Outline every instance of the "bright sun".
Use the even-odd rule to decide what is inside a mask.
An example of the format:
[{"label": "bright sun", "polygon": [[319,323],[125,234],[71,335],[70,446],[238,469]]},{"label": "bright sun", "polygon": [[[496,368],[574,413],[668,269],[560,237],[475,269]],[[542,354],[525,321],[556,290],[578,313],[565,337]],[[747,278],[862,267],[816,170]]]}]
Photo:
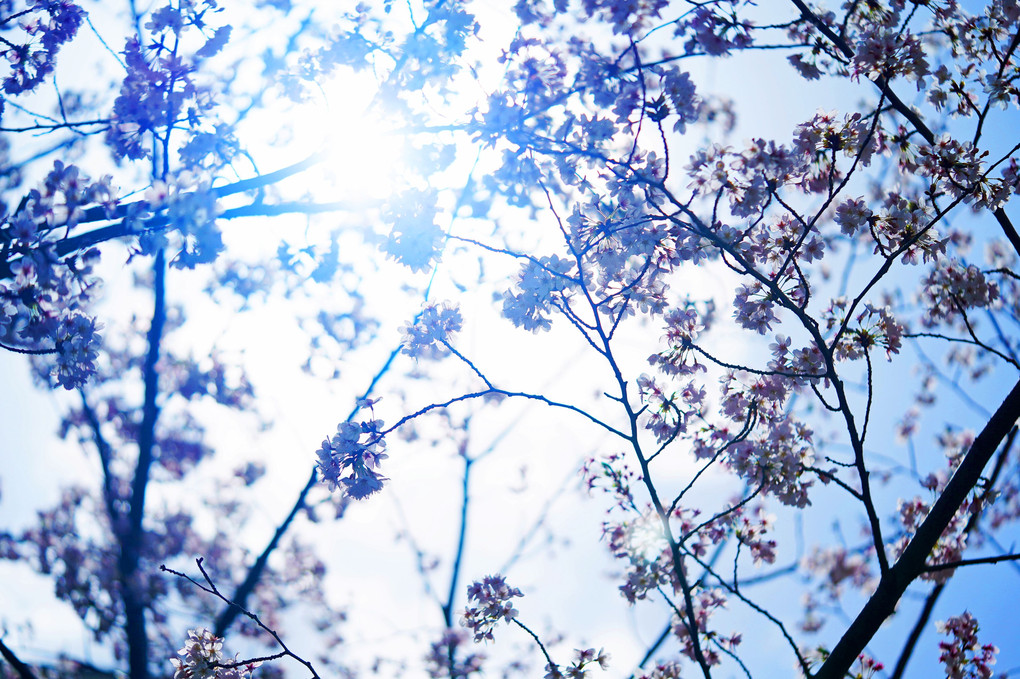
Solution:
[{"label": "bright sun", "polygon": [[388,115],[383,104],[375,101],[379,85],[369,73],[339,72],[311,93],[310,100],[297,108],[294,129],[296,147],[325,154],[326,158],[322,166],[324,187],[308,187],[335,200],[384,200],[396,190],[405,171],[405,140],[395,116]]}]

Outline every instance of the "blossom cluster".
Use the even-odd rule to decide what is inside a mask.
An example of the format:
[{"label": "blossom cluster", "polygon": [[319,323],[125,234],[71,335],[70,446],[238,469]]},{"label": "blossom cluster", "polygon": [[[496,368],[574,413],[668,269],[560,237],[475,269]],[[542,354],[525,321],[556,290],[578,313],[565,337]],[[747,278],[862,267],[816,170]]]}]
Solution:
[{"label": "blossom cluster", "polygon": [[36,354],[37,373],[45,380],[71,390],[81,385],[95,372],[101,336],[97,332],[102,326],[84,310],[94,296],[96,283],[92,276],[92,267],[98,257],[98,251],[88,253],[76,269],[69,269],[56,261],[49,249],[40,248],[15,261],[11,266],[14,276],[13,281],[0,281],[0,341],[12,350]]},{"label": "blossom cluster", "polygon": [[166,223],[165,230],[143,232],[139,240],[141,252],[150,253],[169,244],[179,251],[171,262],[173,267],[192,269],[197,265],[213,262],[223,249],[222,237],[216,220],[221,212],[215,193],[211,190],[208,180],[189,172],[181,172],[165,180],[155,180],[145,193],[145,199],[149,212],[159,215]]},{"label": "blossom cluster", "polygon": [[179,658],[172,658],[171,662],[175,668],[174,679],[250,679],[252,671],[259,663],[241,663],[225,661],[222,651],[223,640],[205,628],[188,630],[188,638],[184,645],[178,652]]},{"label": "blossom cluster", "polygon": [[500,574],[487,576],[471,584],[467,590],[469,604],[465,609],[461,619],[461,625],[467,628],[474,636],[474,641],[493,640],[492,630],[500,620],[508,623],[516,618],[518,611],[513,606],[511,599],[524,596],[519,589],[509,586]]},{"label": "blossom cluster", "polygon": [[710,56],[721,56],[749,46],[753,43],[749,24],[734,19],[725,6],[737,4],[728,0],[717,7],[706,5],[697,6],[692,11],[686,14],[685,20],[678,21],[675,30],[675,35],[688,37],[683,48],[689,53],[696,54],[700,52]]},{"label": "blossom cluster", "polygon": [[817,613],[821,609],[827,609],[834,604],[838,605],[847,589],[865,592],[871,592],[877,584],[867,554],[862,550],[852,551],[842,546],[821,548],[816,546],[801,561],[801,567],[805,573],[817,579],[818,583],[814,590],[805,591],[802,596],[804,618],[798,623],[801,630],[808,633],[818,632],[825,623],[825,617]]},{"label": "blossom cluster", "polygon": [[873,572],[867,558],[863,553],[850,551],[844,547],[816,548],[802,559],[802,565],[807,572],[821,576],[821,588],[835,601],[840,597],[848,585],[856,590],[869,590],[875,584]]},{"label": "blossom cluster", "polygon": [[861,166],[868,167],[875,153],[882,148],[883,134],[880,128],[873,129],[873,123],[858,112],[844,114],[841,118],[836,111],[818,111],[811,120],[796,127],[793,147],[814,169],[797,182],[806,190],[817,193],[828,189],[829,180],[839,180],[845,175],[835,163],[836,158],[859,159]]},{"label": "blossom cluster", "polygon": [[603,524],[603,534],[610,552],[613,556],[626,562],[624,581],[619,587],[621,594],[632,604],[647,597],[648,593],[660,586],[672,586],[674,582],[673,560],[658,517],[651,513],[647,513],[633,520],[615,523],[607,522]]},{"label": "blossom cluster", "polygon": [[47,382],[73,389],[83,384],[94,371],[101,337],[97,331],[102,327],[88,312],[99,288],[99,282],[93,272],[100,253],[95,247],[60,260],[55,251],[56,241],[67,229],[76,226],[90,204],[98,207],[101,214],[111,214],[117,206],[109,176],[93,182],[75,166],[56,161],[38,188],[30,190],[12,215],[5,215],[0,227],[6,261],[0,263],[0,270],[6,267],[12,277],[0,281],[0,341],[10,349],[35,354],[37,373]]},{"label": "blossom cluster", "polygon": [[928,328],[940,323],[951,323],[961,320],[965,321],[968,310],[989,307],[1000,297],[997,282],[990,280],[976,265],[966,265],[955,259],[940,259],[923,282],[920,295],[924,311],[921,323]]},{"label": "blossom cluster", "polygon": [[[934,188],[943,190],[953,197],[967,196],[972,197],[979,184],[983,182],[984,159],[988,151],[981,152],[970,142],[961,142],[945,134],[932,145],[922,144],[918,150],[919,169],[932,180]],[[1008,193],[1001,195],[1006,186],[1001,186],[993,202],[997,207],[1008,197]],[[987,206],[988,201],[981,201]]]},{"label": "blossom cluster", "polygon": [[[729,433],[730,428],[719,426],[717,432],[701,432],[695,443],[695,454],[702,458],[714,456],[720,446],[725,446],[725,464],[749,483],[790,506],[804,507],[809,504],[808,490],[814,482],[806,470],[815,460],[812,428],[797,417],[783,413],[782,408],[791,394],[790,384],[780,376],[764,375],[748,380],[746,375],[730,371],[723,380],[721,412],[736,423],[752,425],[746,435],[740,438]],[[720,442],[718,433],[725,437]]]},{"label": "blossom cluster", "polygon": [[463,321],[459,309],[448,303],[426,303],[414,321],[406,324],[402,331],[402,352],[414,358],[438,358],[446,355],[450,352],[445,346],[453,334],[462,328]]},{"label": "blossom cluster", "polygon": [[[721,589],[712,588],[699,591],[693,600],[697,632],[701,640],[701,651],[706,663],[711,666],[721,663],[721,654],[716,648],[707,646],[705,642],[710,639],[722,648],[731,651],[742,642],[742,635],[734,633],[726,638],[709,629],[708,623],[714,612],[726,606],[727,600]],[[681,653],[692,660],[697,659],[688,619],[679,620],[674,618],[672,627],[674,635],[678,638],[682,646]]]},{"label": "blossom cluster", "polygon": [[708,320],[691,305],[670,309],[663,318],[666,323],[665,334],[662,339],[667,345],[666,349],[649,357],[649,363],[667,375],[678,376],[688,376],[707,371],[706,366],[699,361],[699,355],[693,348],[694,342],[709,326]]},{"label": "blossom cluster", "polygon": [[[169,144],[170,130],[186,121],[189,128],[197,128],[214,107],[216,101],[209,87],[197,83],[196,74],[201,63],[221,50],[229,38],[230,27],[221,27],[206,37],[207,19],[203,18],[209,9],[216,6],[215,0],[184,0],[178,3],[169,3],[151,13],[147,27],[151,33],[151,41],[143,44],[136,35],[127,39],[122,55],[127,72],[113,107],[112,122],[106,134],[106,141],[115,158],[136,160],[150,157],[159,144]],[[195,34],[203,39],[203,45],[189,54],[178,48],[183,33]]]},{"label": "blossom cluster", "polygon": [[884,669],[884,664],[878,661],[869,655],[861,653],[858,657],[857,662],[849,675],[852,679],[872,679],[876,674]]},{"label": "blossom cluster", "polygon": [[890,80],[897,76],[903,76],[910,80],[915,81],[919,90],[924,86],[924,77],[929,73],[929,65],[919,39],[908,31],[904,33],[895,26],[881,25],[872,25],[859,36],[854,59],[854,76],[863,75],[871,80],[886,79]]},{"label": "blossom cluster", "polygon": [[[0,17],[0,31],[7,31],[16,27],[21,29],[27,38],[25,42],[19,44],[6,37],[0,39],[6,47],[1,53],[11,67],[11,73],[3,80],[2,87],[5,94],[16,95],[33,90],[53,72],[57,55],[62,45],[72,40],[86,17],[86,12],[71,0],[44,0],[30,3],[29,8],[20,13],[21,21],[11,26],[14,16]],[[11,3],[3,3],[0,10],[12,12]],[[3,102],[0,98],[0,115],[3,111]]]},{"label": "blossom cluster", "polygon": [[924,262],[933,261],[946,254],[947,242],[934,227],[932,206],[921,197],[912,198],[889,191],[879,208],[868,219],[877,252],[889,256],[895,256],[900,253],[904,262],[916,265],[919,259]]},{"label": "blossom cluster", "polygon": [[639,376],[637,383],[642,399],[647,405],[645,412],[645,428],[652,432],[660,443],[666,443],[687,431],[687,423],[701,412],[701,407],[705,399],[705,389],[691,380],[678,392],[667,395],[651,375],[644,374]]},{"label": "blossom cluster", "polygon": [[767,564],[774,564],[776,556],[775,550],[777,545],[775,540],[766,537],[775,522],[775,516],[767,513],[764,507],[758,507],[753,516],[748,516],[747,512],[739,511],[732,513],[727,516],[733,526],[734,535],[742,545],[748,546],[754,565]]},{"label": "blossom cluster", "polygon": [[949,679],[990,679],[993,675],[992,667],[996,661],[996,655],[999,649],[991,644],[980,644],[977,635],[979,628],[977,620],[968,611],[935,625],[939,632],[950,636],[950,640],[939,642],[940,654],[939,658]]},{"label": "blossom cluster", "polygon": [[598,460],[594,458],[588,458],[582,468],[582,476],[589,492],[599,489],[604,492],[612,495],[614,501],[618,507],[625,510],[634,506],[634,498],[631,485],[640,480],[639,475],[629,467],[625,461],[626,456],[621,453],[615,453]]},{"label": "blossom cluster", "polygon": [[439,256],[444,234],[436,222],[438,208],[436,204],[437,198],[434,191],[416,190],[408,190],[392,199],[383,212],[383,217],[386,222],[392,225],[390,234],[382,246],[383,251],[413,271],[422,271],[428,269]]},{"label": "blossom cluster", "polygon": [[682,679],[682,675],[683,665],[679,662],[666,662],[657,664],[655,668],[650,673],[643,673],[639,679]]},{"label": "blossom cluster", "polygon": [[840,297],[832,300],[829,306],[822,313],[822,317],[828,330],[840,330],[832,341],[833,357],[839,360],[853,360],[860,359],[873,348],[877,346],[884,348],[889,359],[900,351],[906,328],[896,317],[889,306],[880,307],[866,302],[861,310],[851,321],[845,316],[850,302],[844,297]]},{"label": "blossom cluster", "polygon": [[503,302],[503,315],[517,326],[531,331],[548,330],[552,327],[549,314],[554,304],[569,297],[572,281],[570,277],[573,267],[569,260],[554,255],[527,262],[521,269],[514,289],[505,292]]},{"label": "blossom cluster", "polygon": [[942,11],[934,13],[936,29],[946,37],[955,59],[948,64],[941,64],[932,73],[935,81],[928,89],[927,100],[937,109],[962,117],[981,115],[982,108],[979,104],[984,98],[990,106],[1007,107],[1011,101],[1015,104],[1017,95],[1016,76],[1018,65],[1008,48],[1020,16],[1016,0],[993,0],[985,5],[981,13],[974,15],[958,11]]},{"label": "blossom cluster", "polygon": [[362,499],[380,490],[387,479],[377,472],[380,461],[388,457],[384,452],[386,444],[381,432],[383,424],[382,420],[373,419],[360,422],[343,422],[339,424],[337,433],[330,439],[325,439],[317,452],[317,469],[331,491],[340,489],[344,496],[354,499]]}]

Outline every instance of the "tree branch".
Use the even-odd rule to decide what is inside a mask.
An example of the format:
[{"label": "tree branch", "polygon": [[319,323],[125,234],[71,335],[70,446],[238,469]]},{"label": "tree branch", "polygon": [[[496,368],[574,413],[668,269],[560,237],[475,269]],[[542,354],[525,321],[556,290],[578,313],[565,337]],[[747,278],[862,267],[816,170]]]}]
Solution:
[{"label": "tree branch", "polygon": [[982,471],[1020,416],[1020,381],[1013,388],[976,438],[951,479],[897,562],[882,577],[876,590],[814,676],[818,679],[842,679],[858,656],[874,636],[883,622],[891,615],[907,588],[926,569],[926,561],[934,546],[969,494],[978,484]]},{"label": "tree branch", "polygon": [[12,667],[22,679],[38,679],[29,666],[22,662],[7,645],[3,643],[2,638],[0,638],[0,654]]},{"label": "tree branch", "polygon": [[[918,641],[932,613],[937,602],[945,588],[947,582],[939,582],[928,595],[923,608],[902,650],[890,679],[901,679]],[[1010,432],[999,454],[994,468],[988,480],[980,500],[974,507],[962,534],[967,535],[977,529],[982,512],[995,491],[996,484],[1014,443],[1018,431],[1015,426]]]},{"label": "tree branch", "polygon": [[[247,600],[257,585],[265,570],[270,555],[278,546],[281,539],[289,529],[300,510],[305,507],[307,495],[314,486],[317,479],[317,468],[313,466],[310,477],[301,491],[288,515],[274,533],[273,537],[249,570],[245,580],[238,586],[230,600],[231,604],[226,605],[216,619],[214,634],[222,638],[239,614],[245,609]],[[399,347],[392,351],[381,368],[374,376],[360,399],[366,399],[372,394],[378,382],[389,370],[400,350]],[[352,420],[358,410],[357,406],[348,414],[347,421]]]},{"label": "tree branch", "polygon": [[291,510],[283,522],[279,525],[270,541],[248,571],[246,578],[237,588],[227,604],[216,618],[213,633],[220,638],[225,637],[227,631],[236,618],[241,614],[246,607],[246,602],[256,587],[267,565],[269,557],[277,547],[301,509],[305,507],[307,495],[315,485],[317,478],[317,472],[314,467],[312,472]]},{"label": "tree branch", "polygon": [[144,389],[143,414],[138,436],[138,458],[131,486],[132,490],[128,512],[128,526],[121,539],[119,564],[123,590],[125,625],[128,647],[130,679],[148,679],[148,640],[145,615],[147,604],[138,582],[137,573],[144,536],[143,520],[146,490],[154,457],[155,431],[159,410],[156,402],[159,388],[157,367],[164,324],[166,319],[165,294],[166,261],[164,251],[159,249],[154,259],[154,312],[148,335],[148,349],[143,368]]}]

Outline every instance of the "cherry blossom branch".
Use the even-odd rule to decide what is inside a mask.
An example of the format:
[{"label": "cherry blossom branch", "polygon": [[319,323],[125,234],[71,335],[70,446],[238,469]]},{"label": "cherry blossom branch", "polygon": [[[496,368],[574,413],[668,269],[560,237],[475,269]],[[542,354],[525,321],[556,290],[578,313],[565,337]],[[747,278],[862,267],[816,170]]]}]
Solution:
[{"label": "cherry blossom branch", "polygon": [[753,679],[749,669],[740,657],[736,653],[736,652],[726,646],[716,637],[711,637],[709,640],[711,644],[724,654],[731,658],[741,669],[747,679]]},{"label": "cherry blossom branch", "polygon": [[735,585],[730,583],[718,573],[714,569],[712,565],[705,562],[692,552],[688,550],[686,553],[721,585],[728,592],[739,599],[743,603],[757,613],[761,615],[776,626],[792,650],[805,677],[811,677],[810,669],[806,659],[801,652],[799,647],[787,629],[784,623],[768,611],[753,601],[739,590]]},{"label": "cherry blossom branch", "polygon": [[764,480],[754,491],[735,504],[709,518],[680,536],[678,541],[682,544],[706,527],[714,522],[731,514],[739,511],[761,493],[765,486]]},{"label": "cherry blossom branch", "polygon": [[321,679],[317,673],[312,663],[291,651],[287,645],[276,631],[270,628],[254,613],[247,609],[241,607],[221,593],[203,566],[204,559],[201,557],[196,559],[196,563],[207,585],[204,585],[186,574],[172,569],[164,565],[160,565],[160,571],[169,573],[186,580],[201,590],[216,597],[228,606],[236,608],[264,631],[269,634],[282,649],[280,653],[228,664],[224,663],[219,666],[226,668],[231,668],[265,660],[273,660],[285,657],[290,657],[305,666],[311,673],[313,679]]},{"label": "cherry blossom branch", "polygon": [[[797,572],[800,566],[802,551],[800,529],[800,516],[794,516],[798,529],[797,552],[791,564],[751,578],[745,578],[740,584],[745,587],[766,583],[789,574]],[[732,533],[725,536],[716,546],[710,558],[705,562],[710,568],[704,570],[695,583],[694,587],[704,587],[705,580],[709,577],[718,578],[717,574],[713,570],[726,549],[728,543],[733,537]],[[638,664],[638,668],[643,668],[654,655],[658,649],[671,635],[673,627],[672,621],[668,621],[659,637],[649,647],[642,659]],[[633,671],[627,679],[635,679],[637,673]],[[698,557],[697,562],[704,567],[704,563]]]},{"label": "cherry blossom branch", "polygon": [[[646,178],[642,179],[663,193],[666,197],[691,223],[687,228],[712,242],[720,251],[728,253],[740,267],[739,272],[752,277],[768,289],[776,300],[795,315],[812,338],[823,358],[826,370],[825,378],[829,380],[836,393],[839,411],[843,417],[854,453],[863,502],[868,519],[881,572],[886,572],[889,566],[882,533],[881,525],[870,488],[869,473],[865,462],[863,448],[853,413],[843,382],[839,379],[832,350],[822,336],[818,322],[788,296],[776,282],[758,270],[730,244],[723,240],[703,223],[688,205],[681,202],[660,182],[652,182]],[[675,215],[663,213],[666,218],[679,223]],[[876,284],[880,277],[877,273],[868,286]],[[887,260],[882,268],[891,267],[891,260]],[[855,302],[863,298],[865,290]]]},{"label": "cherry blossom branch", "polygon": [[495,254],[503,254],[518,259],[523,259],[538,267],[551,276],[568,282],[573,285],[580,285],[580,281],[565,274],[551,269],[541,262],[539,258],[523,253],[504,248],[495,247],[474,239],[453,234],[447,234],[446,237],[451,240],[465,243]]},{"label": "cherry blossom branch", "polygon": [[825,373],[814,374],[810,373],[796,373],[777,370],[763,370],[729,363],[717,358],[704,349],[685,337],[682,341],[681,348],[686,349],[690,349],[702,355],[710,361],[721,367],[736,371],[741,371],[761,376],[780,376],[795,379],[822,379],[830,376]]},{"label": "cherry blossom branch", "polygon": [[804,466],[803,469],[816,474],[824,480],[828,480],[834,482],[838,486],[847,492],[856,499],[862,502],[864,501],[863,496],[851,486],[837,476],[826,470],[812,466]]},{"label": "cherry blossom branch", "polygon": [[797,242],[790,250],[779,271],[785,270],[794,259],[796,253],[806,240],[817,223],[835,199],[847,185],[859,165],[874,137],[880,120],[879,115],[883,108],[885,100],[884,93],[875,108],[872,122],[853,159],[851,166],[837,187],[832,187],[831,177],[836,167],[835,158],[830,165],[830,187],[826,199],[816,211],[811,220],[807,222],[790,206],[779,196],[777,191],[772,192],[778,202],[786,208],[802,225],[803,231]]},{"label": "cherry blossom branch", "polygon": [[[882,281],[892,268],[898,258],[905,253],[949,214],[953,210],[961,204],[969,194],[963,192],[948,205],[936,213],[923,228],[919,229],[917,233],[903,241],[897,248],[884,254],[885,260],[848,306],[843,319],[837,330],[826,345],[829,349],[836,346],[847,330],[852,319],[869,292]],[[873,237],[878,241],[878,237],[873,233]]]},{"label": "cherry blossom branch", "polygon": [[881,578],[875,591],[823,664],[814,675],[816,679],[841,679],[877,632],[884,620],[890,616],[909,585],[924,571],[928,557],[939,538],[971,491],[978,483],[983,469],[1020,416],[1020,383],[1017,383],[977,436],[952,477],[896,563]]},{"label": "cherry blossom branch", "polygon": [[[1006,66],[1013,54],[1020,45],[1020,29],[1018,29],[1013,38],[1006,52],[1000,60],[1000,64],[995,76],[994,80],[998,80],[1002,78]],[[979,114],[978,119],[972,144],[976,147],[982,133],[984,123],[990,110],[992,102],[992,97],[988,97],[982,110]],[[969,97],[964,100],[970,102]]]},{"label": "cherry blossom branch", "polygon": [[652,479],[649,463],[643,453],[638,436],[637,416],[626,397],[626,384],[606,344],[607,356],[611,362],[621,389],[621,402],[629,417],[631,430],[629,439],[640,467],[644,484],[657,514],[670,550],[673,571],[676,576],[684,599],[685,615],[680,616],[680,620],[688,630],[694,657],[701,669],[705,679],[711,679],[710,667],[704,655],[698,636],[697,616],[693,600],[693,589],[684,570],[680,544],[673,534],[669,519],[669,515],[659,497],[658,491]]},{"label": "cherry blossom branch", "polygon": [[[949,581],[945,580],[937,583],[925,600],[925,604],[902,650],[890,679],[901,679],[918,641],[928,622],[937,602]],[[1018,431],[1015,426],[1008,435],[997,458],[995,466],[989,477],[984,490],[978,501],[972,505],[971,514],[966,525],[963,530],[963,535],[967,536],[978,528],[981,515],[991,499],[999,478],[1012,449]]]},{"label": "cherry blossom branch", "polygon": [[[929,145],[935,145],[936,137],[930,128],[924,123],[919,114],[901,100],[892,89],[888,79],[881,75],[875,82],[882,93],[886,96],[897,111],[912,124]],[[854,52],[842,37],[836,34],[807,6],[803,0],[791,0],[805,18],[809,21],[838,49],[847,57],[853,58]],[[1002,207],[993,209],[993,214],[1008,239],[1016,252],[1020,254],[1020,236]],[[1016,49],[1015,44],[1012,49]]]},{"label": "cherry blossom branch", "polygon": [[[236,606],[227,605],[217,617],[215,623],[215,635],[223,637],[237,616],[246,605],[247,599],[253,592],[264,572],[270,556],[275,550],[299,513],[306,505],[307,496],[318,480],[317,469],[313,466],[309,479],[299,493],[290,511],[282,523],[277,528],[269,542],[249,570],[244,580],[236,589],[230,601],[236,603]],[[380,379],[387,374],[400,351],[400,347],[396,347],[390,354],[379,371],[375,374],[359,400],[363,400],[370,397]],[[346,421],[352,420],[360,409],[356,406],[348,415]]]},{"label": "cherry blossom branch", "polygon": [[642,477],[663,529],[663,534],[667,541],[670,551],[673,572],[677,578],[684,601],[684,614],[678,613],[678,618],[688,631],[694,657],[700,667],[705,678],[710,679],[710,667],[702,649],[698,634],[698,620],[693,600],[693,586],[689,582],[683,565],[682,542],[673,535],[668,516],[664,508],[654,484],[650,479],[651,474],[647,462],[642,455],[636,437],[636,416],[632,419],[635,438],[633,444],[642,472]]},{"label": "cherry blossom branch", "polygon": [[653,482],[648,459],[644,453],[640,441],[638,419],[640,412],[634,410],[628,397],[627,382],[613,352],[608,335],[604,330],[598,308],[585,283],[581,263],[578,257],[581,282],[580,288],[592,311],[602,347],[602,354],[610,365],[620,395],[616,400],[623,406],[629,423],[629,433],[619,435],[629,442],[641,469],[642,479],[663,530],[663,534],[669,546],[672,562],[672,569],[677,578],[684,600],[685,615],[680,618],[689,631],[693,655],[706,679],[710,679],[711,671],[698,638],[697,617],[693,599],[693,589],[684,570],[680,544],[673,534],[669,519],[670,514],[666,509]]},{"label": "cherry blossom branch", "polygon": [[[664,402],[673,412],[677,419],[668,438],[661,443],[652,454],[648,456],[649,463],[651,462],[667,449],[676,439],[682,432],[683,417],[684,413],[677,405],[674,398],[670,398]],[[718,458],[719,452],[712,459],[713,463]],[[642,409],[642,411],[648,407],[647,403]]]},{"label": "cherry blossom branch", "polygon": [[[696,482],[718,459],[729,447],[746,439],[753,430],[758,421],[758,410],[752,405],[749,409],[749,413],[745,420],[741,430],[731,439],[721,446],[711,458],[698,471],[686,485],[676,496],[670,506],[669,512],[672,513],[677,507],[682,499],[694,486]],[[650,456],[649,462],[653,459]]]}]

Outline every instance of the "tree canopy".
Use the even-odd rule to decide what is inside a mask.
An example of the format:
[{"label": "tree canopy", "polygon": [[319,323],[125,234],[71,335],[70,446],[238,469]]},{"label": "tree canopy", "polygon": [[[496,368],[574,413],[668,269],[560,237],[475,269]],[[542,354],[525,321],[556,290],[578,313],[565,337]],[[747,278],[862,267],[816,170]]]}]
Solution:
[{"label": "tree canopy", "polygon": [[[1020,673],[1007,594],[1016,590],[1020,463],[1014,441],[1020,410],[1020,239],[1015,194],[1020,188],[1020,1],[852,0],[835,3],[665,0],[424,0],[321,3],[313,0],[0,0],[0,340],[6,376],[0,541],[5,590],[46,579],[59,609],[0,605],[3,678],[247,679],[264,676],[597,677],[988,677]],[[79,647],[54,622],[71,609],[89,640]],[[30,395],[24,365],[46,398]]]}]

